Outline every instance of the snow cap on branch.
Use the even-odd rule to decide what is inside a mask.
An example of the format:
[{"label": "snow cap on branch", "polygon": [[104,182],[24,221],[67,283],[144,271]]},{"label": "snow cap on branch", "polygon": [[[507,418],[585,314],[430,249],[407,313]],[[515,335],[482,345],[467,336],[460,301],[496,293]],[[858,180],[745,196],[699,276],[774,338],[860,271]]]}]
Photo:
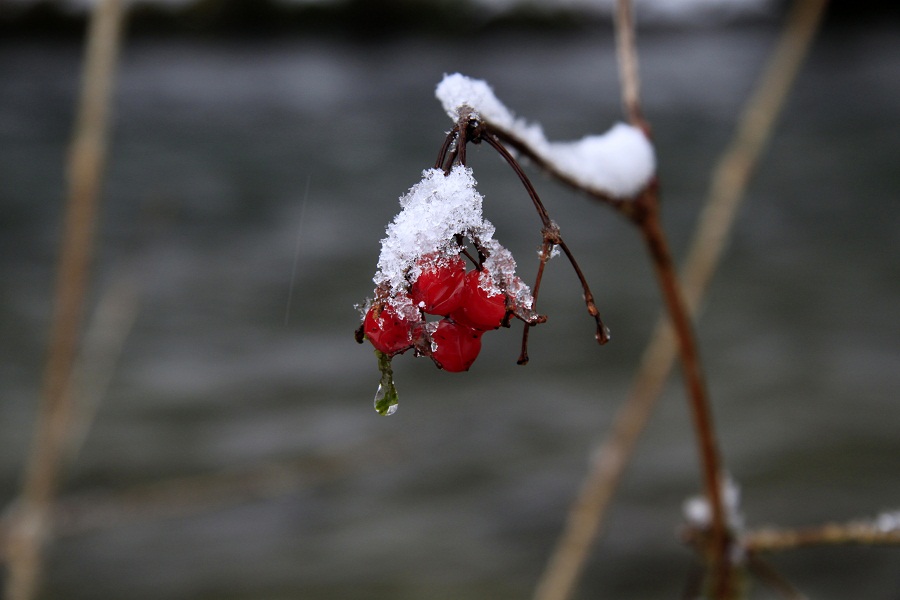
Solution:
[{"label": "snow cap on branch", "polygon": [[445,76],[436,89],[436,95],[448,115],[455,121],[459,118],[459,109],[468,105],[484,120],[527,145],[533,152],[555,169],[581,185],[618,198],[631,198],[647,186],[655,172],[655,153],[651,143],[639,128],[619,122],[603,135],[591,135],[574,142],[549,142],[539,124],[530,124],[514,115],[496,96],[488,83],[456,73]]}]

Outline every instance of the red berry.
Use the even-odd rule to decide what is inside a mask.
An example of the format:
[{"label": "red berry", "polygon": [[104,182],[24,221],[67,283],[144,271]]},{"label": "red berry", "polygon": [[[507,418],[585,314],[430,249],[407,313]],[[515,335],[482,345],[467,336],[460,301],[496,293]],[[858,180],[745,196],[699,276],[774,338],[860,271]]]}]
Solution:
[{"label": "red berry", "polygon": [[506,314],[506,299],[504,294],[500,293],[491,295],[480,286],[480,282],[489,277],[488,271],[484,269],[480,271],[474,270],[468,273],[465,278],[462,306],[450,315],[455,321],[477,330],[484,331],[498,328]]},{"label": "red berry", "polygon": [[[410,295],[414,304],[419,307],[426,313],[434,315],[448,315],[459,307],[462,301],[462,288],[465,276],[465,262],[457,256],[449,259],[439,259],[425,266],[410,288]],[[420,263],[429,260],[426,256]]]},{"label": "red berry", "polygon": [[432,353],[432,357],[438,366],[449,372],[458,372],[467,371],[480,353],[482,331],[478,331],[445,318],[440,321],[436,330],[432,335],[432,339],[436,346]]},{"label": "red berry", "polygon": [[391,306],[385,304],[376,318],[376,307],[369,308],[364,320],[364,331],[365,335],[376,349],[388,355],[393,355],[409,349],[413,344],[412,331],[415,324],[407,320],[401,315],[397,314]]}]

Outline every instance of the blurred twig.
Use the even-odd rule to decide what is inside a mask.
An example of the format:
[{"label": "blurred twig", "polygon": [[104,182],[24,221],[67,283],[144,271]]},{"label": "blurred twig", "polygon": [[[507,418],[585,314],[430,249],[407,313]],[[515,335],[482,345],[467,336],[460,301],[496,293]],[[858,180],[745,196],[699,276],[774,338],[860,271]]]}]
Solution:
[{"label": "blurred twig", "polygon": [[[714,171],[706,202],[683,270],[682,293],[692,314],[696,313],[707,286],[720,260],[749,180],[768,141],[791,87],[811,45],[826,5],[826,0],[798,0],[789,16],[781,36],[753,94],[742,112],[734,138],[723,154]],[[594,453],[590,468],[568,513],[566,524],[538,586],[535,598],[542,600],[562,600],[571,596],[593,543],[601,532],[602,524],[614,493],[674,364],[677,353],[674,335],[668,321],[663,319],[659,323],[644,353],[629,397],[615,416],[610,433]]]},{"label": "blurred twig", "polygon": [[26,471],[22,494],[9,526],[6,554],[8,569],[5,586],[5,599],[10,600],[27,600],[35,596],[41,569],[41,549],[50,528],[50,516],[65,450],[71,413],[72,373],[82,325],[86,292],[93,249],[96,216],[105,160],[110,99],[123,19],[123,8],[120,0],[100,0],[95,4],[89,27],[79,107],[67,166],[68,192],[56,292],[56,301],[35,435]]},{"label": "blurred twig", "polygon": [[125,341],[133,326],[139,309],[138,285],[134,277],[126,272],[116,274],[100,296],[92,318],[87,328],[83,344],[73,371],[72,394],[73,413],[67,437],[68,445],[64,461],[70,463],[75,461],[87,437],[113,374]]},{"label": "blurred twig", "polygon": [[616,53],[620,78],[623,108],[631,124],[641,127],[647,133],[649,128],[643,118],[640,106],[640,81],[638,67],[638,56],[636,42],[636,30],[634,24],[633,8],[631,0],[618,0],[615,19]]},{"label": "blurred twig", "polygon": [[767,587],[775,592],[782,598],[789,600],[809,600],[798,590],[770,565],[764,561],[757,555],[752,554],[747,557],[747,568],[755,577]]},{"label": "blurred twig", "polygon": [[819,526],[797,529],[765,528],[745,533],[740,540],[746,552],[755,553],[781,551],[810,546],[837,545],[900,545],[900,512],[883,514],[873,520],[855,520],[844,523],[827,523]]},{"label": "blurred twig", "polygon": [[256,464],[246,467],[166,479],[133,485],[122,489],[100,489],[60,497],[55,512],[57,523],[55,533],[60,536],[77,535],[92,531],[112,528],[150,521],[191,517],[264,500],[283,497],[320,482],[339,477],[355,467],[346,457],[323,455]]}]

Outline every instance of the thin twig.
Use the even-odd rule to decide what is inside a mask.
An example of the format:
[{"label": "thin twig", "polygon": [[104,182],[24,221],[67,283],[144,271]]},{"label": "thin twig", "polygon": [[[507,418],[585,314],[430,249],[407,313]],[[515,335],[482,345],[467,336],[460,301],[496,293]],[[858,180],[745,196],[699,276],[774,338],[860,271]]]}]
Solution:
[{"label": "thin twig", "polygon": [[[696,313],[709,282],[720,260],[749,180],[770,137],[775,123],[814,37],[826,4],[826,0],[803,0],[797,2],[752,96],[742,112],[734,138],[722,156],[713,174],[711,187],[686,261],[682,279],[683,294],[692,315]],[[569,511],[564,529],[537,587],[536,598],[540,600],[563,600],[571,596],[594,541],[599,535],[614,493],[668,378],[676,357],[676,344],[671,327],[666,319],[661,319],[645,350],[629,396],[615,416],[610,432],[593,454],[589,470]]]},{"label": "thin twig", "polygon": [[[596,328],[595,338],[599,344],[606,344],[610,338],[609,330],[602,321],[592,293],[585,277],[576,259],[562,238],[556,225],[550,217],[532,184],[516,160],[502,144],[494,137],[485,123],[485,133],[479,138],[489,143],[504,159],[515,172],[525,187],[542,221],[544,240],[558,246],[563,251],[574,270],[582,286],[584,299],[589,315],[595,320]],[[517,364],[525,364],[528,360],[522,361],[522,357],[527,357],[527,352],[523,352]]]},{"label": "thin twig", "polygon": [[454,141],[455,141],[458,136],[458,128],[455,127],[446,135],[434,167],[436,169],[444,169],[449,173],[449,168],[445,167],[445,163]]},{"label": "thin twig", "polygon": [[781,551],[811,546],[836,545],[900,545],[900,516],[893,516],[891,526],[886,526],[878,520],[859,520],[846,523],[828,523],[820,526],[798,529],[783,529],[767,528],[748,532],[741,537],[741,544],[747,552],[768,552]]},{"label": "thin twig", "polygon": [[83,344],[73,371],[73,416],[71,420],[65,463],[70,464],[74,462],[89,434],[101,402],[105,395],[119,359],[125,342],[134,325],[139,309],[139,285],[133,276],[123,272],[115,276],[112,281],[100,295],[92,318],[87,326]]},{"label": "thin twig", "polygon": [[36,431],[26,473],[21,499],[10,525],[7,552],[9,564],[4,597],[8,600],[27,600],[35,596],[41,569],[41,548],[50,528],[49,520],[66,446],[71,407],[72,372],[82,324],[89,267],[92,258],[96,214],[106,152],[107,129],[111,91],[123,21],[123,10],[121,0],[104,0],[95,4],[88,34],[85,64],[78,115],[69,156],[68,171],[68,196],[57,284],[56,301]]},{"label": "thin twig", "polygon": [[782,598],[789,600],[808,600],[807,597],[798,590],[769,564],[754,554],[750,554],[747,558],[747,566],[750,572],[760,581],[769,588],[777,593]]},{"label": "thin twig", "polygon": [[[728,559],[728,535],[720,482],[722,467],[708,393],[692,323],[692,314],[682,295],[682,290],[659,216],[659,193],[658,182],[654,181],[635,204],[640,208],[631,214],[632,220],[640,227],[652,259],[657,277],[678,344],[688,399],[697,439],[705,493],[711,514],[709,544],[706,558],[709,564],[713,594],[717,598],[725,599],[731,596],[731,571]],[[641,127],[649,137],[649,127],[641,115],[636,37],[631,0],[618,0],[615,27],[618,59],[624,108],[632,124]]]},{"label": "thin twig", "polygon": [[657,190],[651,187],[645,195],[647,209],[639,224],[650,254],[676,338],[691,415],[697,440],[705,496],[710,508],[710,529],[706,557],[709,567],[714,598],[724,600],[732,596],[731,571],[728,556],[729,543],[721,485],[722,463],[715,432],[710,401],[703,372],[690,312],[683,298],[675,267],[659,217]]},{"label": "thin twig", "polygon": [[578,193],[584,194],[594,200],[607,204],[617,211],[627,216],[631,204],[628,199],[617,198],[602,190],[586,186],[575,179],[570,175],[562,171],[552,162],[547,160],[525,141],[519,138],[513,133],[502,129],[491,123],[485,123],[486,129],[504,144],[510,147],[525,157],[536,166],[550,175],[558,181]]},{"label": "thin twig", "polygon": [[[552,244],[547,238],[545,234],[539,255],[539,264],[535,279],[535,283],[532,289],[533,307],[536,307],[542,282],[545,267],[550,258],[552,250]],[[531,327],[527,322],[523,329],[520,355],[516,363],[520,365],[525,365],[529,362],[528,351],[527,352],[529,334]]]},{"label": "thin twig", "polygon": [[631,0],[618,0],[617,4],[615,32],[617,47],[616,53],[620,77],[623,108],[631,124],[641,128],[649,135],[649,127],[642,115],[640,104],[640,81],[638,69],[638,56],[636,42],[636,29],[634,25],[633,8]]},{"label": "thin twig", "polygon": [[518,162],[488,129],[480,138],[488,143],[494,150],[498,152],[508,165],[513,169],[520,181],[524,186],[542,222],[542,226],[546,229],[552,227],[552,221],[546,209],[529,179],[522,169]]}]

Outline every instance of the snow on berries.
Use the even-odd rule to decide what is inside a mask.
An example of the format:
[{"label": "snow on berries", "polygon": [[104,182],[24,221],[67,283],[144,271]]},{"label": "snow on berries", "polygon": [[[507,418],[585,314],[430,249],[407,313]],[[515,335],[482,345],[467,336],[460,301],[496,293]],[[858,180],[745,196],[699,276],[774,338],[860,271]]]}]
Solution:
[{"label": "snow on berries", "polygon": [[516,264],[511,254],[493,238],[495,227],[482,215],[482,197],[477,191],[471,169],[457,164],[447,173],[440,169],[425,170],[421,181],[400,198],[402,210],[387,227],[387,237],[382,240],[377,272],[374,277],[375,298],[366,302],[363,312],[363,323],[357,335],[359,341],[368,340],[379,353],[389,358],[412,349],[417,356],[429,356],[437,367],[449,372],[467,371],[479,355],[483,333],[507,324],[510,317],[517,317],[533,325],[541,319],[532,310],[534,301],[529,288],[515,273]]},{"label": "snow on berries", "polygon": [[[584,276],[524,171],[501,139],[511,140],[567,177],[580,181],[583,168],[594,174],[611,153],[615,155],[638,133],[620,127],[617,134],[583,140],[573,145],[550,145],[539,126],[530,126],[512,116],[484,82],[457,75],[449,76],[438,86],[437,95],[456,124],[446,137],[434,168],[423,171],[421,180],[400,198],[401,211],[386,228],[374,278],[374,297],[360,307],[362,323],[355,333],[358,343],[368,340],[375,349],[382,377],[373,403],[380,414],[391,415],[397,408],[397,395],[392,376],[391,359],[412,349],[415,356],[429,356],[437,367],[448,372],[467,371],[478,357],[484,333],[509,325],[513,316],[526,324],[518,364],[526,364],[529,327],[547,320],[533,309],[546,262],[562,249],[580,280],[588,313],[596,323],[596,341],[605,344],[609,337]],[[494,239],[495,227],[482,216],[482,198],[466,159],[466,146],[483,142],[498,152],[521,180],[541,222],[541,251],[534,292],[516,274],[516,262],[510,252]],[[615,170],[589,182],[616,197],[651,175],[653,162],[644,160],[641,168],[625,174]],[[541,151],[550,147],[568,159],[556,166]]]}]

